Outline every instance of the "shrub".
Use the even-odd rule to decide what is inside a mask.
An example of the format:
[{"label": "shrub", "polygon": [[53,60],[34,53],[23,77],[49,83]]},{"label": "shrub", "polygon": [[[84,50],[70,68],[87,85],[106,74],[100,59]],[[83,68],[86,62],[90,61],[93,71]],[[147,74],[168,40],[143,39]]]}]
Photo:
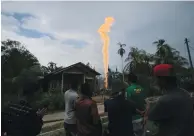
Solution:
[{"label": "shrub", "polygon": [[65,106],[64,99],[64,95],[62,94],[61,93],[59,90],[56,90],[52,91],[52,93],[48,93],[48,92],[46,93],[44,92],[37,94],[36,99],[36,104],[35,102],[36,108],[41,108],[45,106],[46,105],[48,105],[48,111],[52,111],[51,112],[59,110],[64,110]]},{"label": "shrub", "polygon": [[65,106],[64,100],[64,96],[65,95],[61,94],[61,92],[57,92],[57,93],[51,95],[51,99],[49,107],[50,110],[64,110]]}]

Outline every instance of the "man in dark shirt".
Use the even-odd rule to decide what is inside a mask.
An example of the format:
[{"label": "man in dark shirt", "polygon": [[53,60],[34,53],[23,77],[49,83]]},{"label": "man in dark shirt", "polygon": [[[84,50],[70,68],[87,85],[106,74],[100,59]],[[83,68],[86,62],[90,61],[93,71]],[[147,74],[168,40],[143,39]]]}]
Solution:
[{"label": "man in dark shirt", "polygon": [[161,96],[160,98],[154,107],[149,111],[148,115],[148,119],[152,121],[154,121],[159,125],[159,129],[158,136],[194,136],[193,129],[194,131],[194,122],[193,109],[192,102],[191,98],[188,93],[181,89],[177,87],[176,78],[172,66],[167,64],[161,64],[154,67],[154,75],[157,76],[158,81],[158,85],[160,86],[162,90],[165,90],[165,95]]},{"label": "man in dark shirt", "polygon": [[134,136],[132,120],[132,117],[135,113],[136,115],[136,110],[135,105],[131,102],[127,100],[125,100],[125,98],[120,92],[127,87],[121,80],[117,79],[114,79],[112,85],[112,95],[109,99],[104,102],[105,112],[106,113],[107,111],[109,123],[108,125],[109,135],[112,136]]},{"label": "man in dark shirt", "polygon": [[2,135],[7,134],[7,136],[35,136],[39,134],[41,130],[43,123],[42,119],[46,111],[45,107],[41,110],[35,111],[31,106],[31,104],[34,92],[35,91],[38,89],[38,85],[33,83],[28,83],[24,85],[23,92],[23,97],[19,102],[7,104],[9,105],[3,109],[2,112]]}]

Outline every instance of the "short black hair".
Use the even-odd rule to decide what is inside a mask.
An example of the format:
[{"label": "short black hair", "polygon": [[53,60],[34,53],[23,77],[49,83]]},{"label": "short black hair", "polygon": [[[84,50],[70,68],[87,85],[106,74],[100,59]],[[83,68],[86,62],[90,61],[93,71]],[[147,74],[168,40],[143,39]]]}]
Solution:
[{"label": "short black hair", "polygon": [[75,90],[79,89],[78,88],[78,82],[75,80],[74,79],[71,83],[71,88]]},{"label": "short black hair", "polygon": [[81,85],[80,93],[83,95],[90,97],[92,97],[92,92],[90,88],[90,85],[87,83],[85,83]]},{"label": "short black hair", "polygon": [[130,73],[129,75],[128,73],[128,81],[133,82],[131,83],[136,83],[137,81],[137,77],[134,73]]},{"label": "short black hair", "polygon": [[24,82],[23,89],[23,93],[22,91],[23,96],[28,96],[32,95],[40,89],[40,84],[35,82],[26,82],[25,84]]}]

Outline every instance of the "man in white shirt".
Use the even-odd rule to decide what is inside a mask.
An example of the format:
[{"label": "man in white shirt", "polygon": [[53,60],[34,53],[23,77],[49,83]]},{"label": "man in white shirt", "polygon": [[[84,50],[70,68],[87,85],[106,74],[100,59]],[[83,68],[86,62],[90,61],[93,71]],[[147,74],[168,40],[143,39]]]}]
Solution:
[{"label": "man in white shirt", "polygon": [[78,96],[77,92],[78,86],[77,82],[73,81],[71,84],[71,88],[65,92],[64,96],[65,102],[65,110],[64,125],[65,130],[66,134],[66,136],[70,136],[75,135],[77,131],[75,114],[75,101],[77,100]]}]

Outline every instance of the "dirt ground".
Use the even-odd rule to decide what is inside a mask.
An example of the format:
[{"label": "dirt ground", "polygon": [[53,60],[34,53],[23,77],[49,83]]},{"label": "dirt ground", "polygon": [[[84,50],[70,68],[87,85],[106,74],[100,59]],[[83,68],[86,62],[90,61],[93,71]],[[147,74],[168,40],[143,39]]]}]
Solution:
[{"label": "dirt ground", "polygon": [[109,96],[104,96],[98,95],[100,96],[95,96],[91,98],[98,103],[104,103],[104,99],[105,100],[109,98]]},{"label": "dirt ground", "polygon": [[[60,112],[51,113],[49,114],[44,116],[43,120],[45,121],[56,120],[60,120],[64,118],[64,111],[60,111]],[[104,112],[104,105],[103,102],[104,104],[104,99],[108,99],[108,96],[102,96],[104,97],[100,96],[96,96],[91,98],[97,102],[97,105],[99,114]]]}]

